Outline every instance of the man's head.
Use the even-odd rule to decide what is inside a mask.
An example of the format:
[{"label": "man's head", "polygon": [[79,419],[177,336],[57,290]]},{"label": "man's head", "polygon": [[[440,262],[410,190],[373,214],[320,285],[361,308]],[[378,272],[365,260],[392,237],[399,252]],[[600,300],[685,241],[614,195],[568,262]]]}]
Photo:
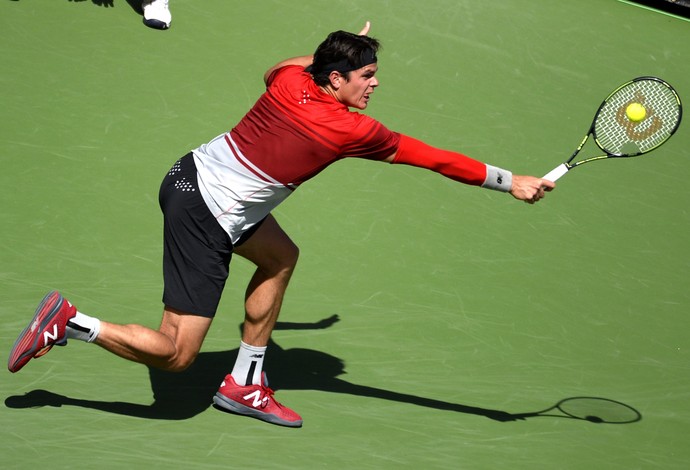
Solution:
[{"label": "man's head", "polygon": [[339,71],[347,80],[349,72],[377,62],[376,54],[380,46],[376,39],[343,31],[337,31],[332,33],[319,45],[314,54],[313,63],[309,70],[318,86],[327,86],[330,82],[329,76],[332,71]]},{"label": "man's head", "polygon": [[377,70],[377,54],[380,44],[376,39],[343,31],[337,31],[330,34],[318,47],[314,55],[313,63],[308,69],[317,85],[330,89],[339,100],[348,106],[363,109],[367,106],[369,95],[379,83],[374,76]]}]

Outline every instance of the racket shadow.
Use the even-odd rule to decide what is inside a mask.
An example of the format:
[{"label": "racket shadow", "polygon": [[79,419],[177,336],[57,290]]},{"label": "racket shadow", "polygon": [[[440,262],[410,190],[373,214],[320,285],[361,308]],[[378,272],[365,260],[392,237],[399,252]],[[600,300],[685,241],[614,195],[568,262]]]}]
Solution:
[{"label": "racket shadow", "polygon": [[[10,396],[4,401],[7,408],[25,408],[74,406],[145,419],[182,420],[191,418],[203,412],[212,406],[212,399],[223,378],[229,371],[236,358],[238,350],[201,352],[192,366],[183,372],[175,373],[148,368],[154,402],[147,404],[113,401],[104,401],[75,398],[39,389],[20,395]],[[351,383],[341,378],[345,373],[345,363],[342,359],[317,350],[300,348],[284,349],[272,340],[269,346],[270,359],[265,366],[273,390],[315,390],[392,401],[441,410],[481,416],[500,422],[511,422],[538,416],[548,416],[550,411],[557,410],[558,405],[540,412],[514,414],[500,410],[471,406],[403,393],[365,385]],[[275,329],[325,329],[340,320],[335,315],[315,323],[279,323]],[[574,416],[553,415],[561,418]]]},{"label": "racket shadow", "polygon": [[599,397],[578,396],[563,399],[551,407],[535,412],[523,413],[512,415],[517,419],[521,420],[529,418],[540,417],[566,418],[586,421],[597,424],[629,424],[637,422],[641,420],[642,416],[640,412],[631,406],[620,401]]}]

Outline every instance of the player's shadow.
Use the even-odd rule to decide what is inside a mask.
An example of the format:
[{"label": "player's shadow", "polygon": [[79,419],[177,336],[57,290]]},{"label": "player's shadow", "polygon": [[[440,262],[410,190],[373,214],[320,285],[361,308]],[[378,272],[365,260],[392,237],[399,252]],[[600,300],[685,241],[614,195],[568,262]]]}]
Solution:
[{"label": "player's shadow", "polygon": [[[69,2],[78,3],[89,1],[94,4],[98,6],[105,7],[115,7],[115,0],[68,0]],[[130,7],[137,11],[141,11],[141,6],[142,0],[126,0]]]},{"label": "player's shadow", "polygon": [[[115,7],[116,5],[114,0],[68,0],[69,2],[76,3],[80,3],[89,1],[95,5],[98,6],[107,8],[111,7]],[[143,14],[142,4],[142,0],[125,0],[128,5],[136,12],[140,14]]]},{"label": "player's shadow", "polygon": [[[79,406],[119,414],[151,419],[178,420],[191,418],[206,410],[211,404],[212,398],[224,377],[233,365],[237,355],[237,349],[226,351],[200,353],[194,364],[184,372],[172,373],[150,368],[149,372],[154,401],[150,405],[122,402],[111,402],[73,398],[43,390],[34,390],[22,396],[10,396],[4,401],[8,408],[29,408],[47,406]],[[313,390],[393,401],[430,408],[481,416],[501,422],[521,420],[536,415],[532,413],[513,414],[499,410],[476,407],[382,389],[365,385],[353,384],[339,377],[346,373],[343,360],[320,351],[300,348],[284,349],[273,341],[269,344],[268,357],[265,367],[272,389]],[[315,323],[278,323],[275,329],[323,329],[329,327],[339,320],[336,315]]]}]

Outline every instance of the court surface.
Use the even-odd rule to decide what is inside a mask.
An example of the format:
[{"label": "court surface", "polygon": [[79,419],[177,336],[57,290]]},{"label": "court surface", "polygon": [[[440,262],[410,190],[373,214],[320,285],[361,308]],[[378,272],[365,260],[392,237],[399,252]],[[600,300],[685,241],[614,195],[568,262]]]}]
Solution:
[{"label": "court surface", "polygon": [[[278,399],[304,416],[303,429],[285,429],[211,408],[211,396],[232,366],[239,340],[243,292],[252,267],[236,259],[222,304],[196,365],[183,375],[164,374],[115,358],[97,347],[75,342],[27,365],[18,375],[0,371],[0,466],[4,468],[250,468],[677,469],[690,462],[690,348],[688,330],[690,259],[688,250],[690,123],[684,122],[675,137],[648,157],[583,166],[560,180],[557,190],[534,207],[502,194],[465,186],[423,170],[362,161],[341,161],[301,188],[274,213],[301,248],[301,258],[265,363]],[[0,228],[0,350],[6,355],[45,292],[58,288],[82,311],[111,321],[158,326],[161,309],[161,221],[156,194],[162,177],[178,157],[231,127],[262,93],[262,72],[281,59],[309,53],[333,29],[358,30],[366,19],[373,23],[371,34],[381,40],[379,86],[366,112],[393,129],[520,173],[542,175],[569,156],[585,132],[600,101],[619,84],[636,76],[654,75],[667,79],[690,104],[690,22],[614,0],[415,1],[298,1],[172,0],[173,28],[164,32],[147,29],[128,1],[7,0],[0,3],[2,105],[0,109]],[[548,408],[565,398],[584,396],[617,401],[635,410],[640,419],[626,425],[551,416],[522,416]]]}]

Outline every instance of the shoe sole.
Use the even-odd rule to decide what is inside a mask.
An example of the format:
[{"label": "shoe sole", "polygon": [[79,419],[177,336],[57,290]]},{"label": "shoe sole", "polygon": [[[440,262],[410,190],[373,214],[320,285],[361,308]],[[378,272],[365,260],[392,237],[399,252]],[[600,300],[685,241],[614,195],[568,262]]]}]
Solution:
[{"label": "shoe sole", "polygon": [[145,25],[151,28],[161,30],[165,30],[170,28],[170,23],[166,23],[160,20],[154,19],[144,19],[143,21]]},{"label": "shoe sole", "polygon": [[[64,299],[56,290],[47,294],[43,299],[37,308],[34,316],[32,320],[19,336],[14,345],[11,351],[8,363],[8,370],[13,373],[18,371],[45,347],[39,347],[39,342],[42,334],[45,329],[59,312]],[[52,347],[54,343],[48,346]],[[20,355],[19,351],[23,351]],[[47,314],[44,312],[48,310]]]},{"label": "shoe sole", "polygon": [[249,407],[230,399],[218,392],[214,396],[213,401],[215,405],[227,411],[240,415],[252,417],[273,424],[289,427],[302,427],[302,420],[296,421],[286,421],[272,414],[262,412],[251,407]]}]

